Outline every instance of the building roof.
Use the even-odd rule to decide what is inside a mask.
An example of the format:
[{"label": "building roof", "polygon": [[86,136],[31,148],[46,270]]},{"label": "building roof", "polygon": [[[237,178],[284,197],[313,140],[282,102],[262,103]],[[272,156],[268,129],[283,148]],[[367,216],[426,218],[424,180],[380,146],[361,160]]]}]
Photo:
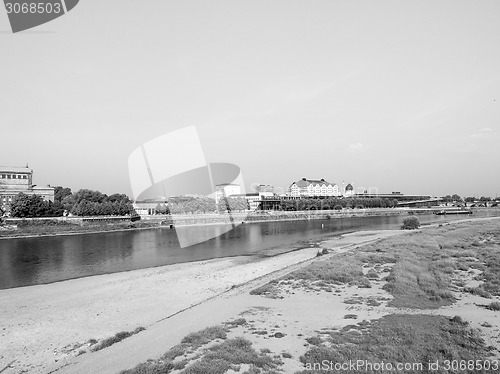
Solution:
[{"label": "building roof", "polygon": [[30,189],[38,191],[54,191],[55,188],[54,187],[46,186],[41,186],[35,185]]},{"label": "building roof", "polygon": [[310,185],[311,184],[317,184],[322,185],[322,184],[335,186],[335,183],[331,183],[323,179],[319,180],[311,180],[304,178],[302,178],[302,179],[298,181],[291,184],[293,185],[294,183],[299,187],[306,187]]},{"label": "building roof", "polygon": [[1,172],[12,173],[32,173],[32,170],[28,167],[22,167],[4,166],[0,166],[0,174]]},{"label": "building roof", "polygon": [[346,191],[349,191],[347,190],[352,191],[353,190],[353,186],[349,183],[345,188]]}]

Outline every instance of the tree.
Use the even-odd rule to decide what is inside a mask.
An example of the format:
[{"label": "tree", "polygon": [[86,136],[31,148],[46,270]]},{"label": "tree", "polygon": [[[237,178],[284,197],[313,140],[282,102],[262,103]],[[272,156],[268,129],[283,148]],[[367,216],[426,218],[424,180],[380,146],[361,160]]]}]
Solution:
[{"label": "tree", "polygon": [[10,206],[11,215],[14,217],[23,218],[29,218],[51,216],[52,211],[51,206],[48,201],[44,201],[42,197],[37,195],[27,195],[23,193],[19,193],[19,194],[15,196]]},{"label": "tree", "polygon": [[230,206],[228,202],[228,198],[226,197],[222,197],[219,201],[217,205],[217,208],[219,212],[224,212],[229,210],[230,208]]},{"label": "tree", "polygon": [[443,197],[442,200],[447,203],[450,202],[454,201],[452,200],[452,196],[451,195],[447,195]]},{"label": "tree", "polygon": [[155,208],[156,214],[169,214],[170,212],[166,204],[164,203],[159,203]]},{"label": "tree", "polygon": [[408,217],[403,220],[403,224],[401,227],[401,229],[405,229],[410,230],[418,229],[420,227],[420,223],[417,217],[411,216],[413,217]]},{"label": "tree", "polygon": [[119,202],[128,202],[126,203],[132,202],[127,195],[115,193],[109,196],[105,197],[105,201],[114,203]]},{"label": "tree", "polygon": [[455,194],[453,194],[452,197],[452,201],[457,202],[461,202],[462,200],[462,199],[459,195]]},{"label": "tree", "polygon": [[65,197],[72,195],[72,192],[70,188],[65,188],[61,186],[57,186],[55,187],[54,188],[54,202],[58,202],[61,203]]}]

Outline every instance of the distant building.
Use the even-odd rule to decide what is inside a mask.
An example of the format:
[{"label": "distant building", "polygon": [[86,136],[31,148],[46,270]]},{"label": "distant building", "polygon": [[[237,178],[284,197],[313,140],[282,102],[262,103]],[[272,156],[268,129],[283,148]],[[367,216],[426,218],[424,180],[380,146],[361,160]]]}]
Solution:
[{"label": "distant building", "polygon": [[260,185],[256,188],[257,192],[261,198],[264,197],[270,197],[274,196],[274,187],[271,185],[262,185],[264,184]]},{"label": "distant building", "polygon": [[271,185],[266,185],[262,184],[257,187],[257,192],[261,193],[274,193],[274,187]]},{"label": "distant building", "polygon": [[221,198],[224,197],[228,197],[232,195],[237,195],[241,194],[241,189],[240,185],[236,184],[227,183],[225,184],[219,184],[215,186],[215,199],[217,204]]},{"label": "distant building", "polygon": [[158,200],[154,200],[153,199],[149,200],[136,201],[133,203],[133,207],[135,211],[138,215],[143,216],[153,215],[157,214],[156,208],[161,204],[165,204],[165,200],[164,199]]},{"label": "distant building", "polygon": [[334,183],[327,182],[325,179],[315,180],[309,180],[303,177],[300,181],[294,182],[289,186],[288,193],[289,196],[297,198],[298,197],[334,197],[339,196],[339,191],[338,186]]},{"label": "distant building", "polygon": [[349,183],[345,188],[344,193],[343,192],[344,197],[351,197],[355,195],[353,186]]},{"label": "distant building", "polygon": [[21,193],[28,195],[38,195],[47,201],[54,201],[54,188],[49,186],[43,187],[33,185],[33,171],[28,166],[24,167],[10,167],[0,166],[0,207],[5,208],[11,203],[15,196]]}]

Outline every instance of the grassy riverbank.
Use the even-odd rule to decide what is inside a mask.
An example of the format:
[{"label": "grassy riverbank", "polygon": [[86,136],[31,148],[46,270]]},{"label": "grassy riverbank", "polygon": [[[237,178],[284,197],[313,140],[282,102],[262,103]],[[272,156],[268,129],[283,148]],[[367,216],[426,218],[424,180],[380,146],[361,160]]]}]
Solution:
[{"label": "grassy riverbank", "polygon": [[[254,299],[252,306],[218,327],[225,333],[195,346],[180,345],[169,350],[159,359],[153,360],[123,372],[127,374],[168,373],[195,374],[252,373],[275,373],[279,370],[289,373],[324,373],[328,372],[353,373],[364,371],[372,373],[385,373],[389,364],[394,368],[402,364],[404,373],[498,373],[500,355],[499,316],[500,302],[500,230],[499,219],[449,224],[388,238],[344,253],[335,253],[336,239],[321,244],[327,253],[298,270],[277,278],[251,291],[249,297]],[[357,365],[334,369],[332,365],[356,362]]]},{"label": "grassy riverbank", "polygon": [[75,220],[43,219],[38,220],[35,219],[31,220],[23,220],[11,221],[0,227],[0,239],[5,238],[31,237],[48,236],[65,235],[106,232],[153,228],[162,226],[161,222],[157,221],[139,221],[133,222],[129,221],[93,222],[84,222]]},{"label": "grassy riverbank", "polygon": [[[318,360],[342,361],[352,358],[373,362],[410,360],[422,364],[474,358],[482,362],[499,358],[500,304],[500,231],[498,218],[451,223],[412,232],[402,230],[361,232],[344,235],[321,243],[320,248],[308,248],[274,257],[256,259],[242,258],[214,260],[84,278],[40,286],[24,287],[0,291],[1,319],[0,328],[4,348],[0,356],[0,367],[9,366],[5,374],[22,372],[73,374],[95,372],[102,374],[115,374],[125,369],[133,373],[225,373],[228,367],[234,373],[314,372]],[[213,326],[216,334],[210,336],[204,329]]]}]

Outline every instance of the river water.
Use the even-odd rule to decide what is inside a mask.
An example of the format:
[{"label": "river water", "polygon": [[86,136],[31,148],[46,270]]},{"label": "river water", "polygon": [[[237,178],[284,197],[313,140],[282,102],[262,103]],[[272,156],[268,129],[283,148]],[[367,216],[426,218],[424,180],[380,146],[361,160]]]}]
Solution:
[{"label": "river water", "polygon": [[[358,230],[391,229],[398,229],[406,215],[400,216],[366,217],[300,221],[290,221],[255,223],[240,225],[233,230],[208,241],[185,248],[180,248],[174,229],[164,228],[101,233],[31,238],[8,239],[0,240],[0,289],[42,284],[82,277],[158,266],[232,256],[268,256],[311,245],[326,238]],[[422,224],[467,218],[463,216],[443,216],[426,215],[418,217]],[[199,231],[217,230],[217,225],[193,228],[193,236]]]}]

